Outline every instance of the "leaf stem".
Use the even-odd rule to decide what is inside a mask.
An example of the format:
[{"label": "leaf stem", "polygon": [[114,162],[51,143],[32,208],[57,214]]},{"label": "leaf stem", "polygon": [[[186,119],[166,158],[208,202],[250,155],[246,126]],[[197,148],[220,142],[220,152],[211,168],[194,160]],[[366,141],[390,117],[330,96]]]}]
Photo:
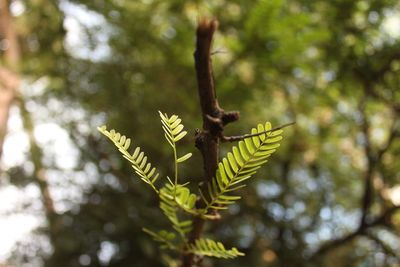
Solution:
[{"label": "leaf stem", "polygon": [[[252,136],[260,136],[262,133],[267,135],[264,140],[260,140],[259,146],[254,149],[253,153],[250,153],[249,158],[243,162],[243,165],[239,167],[237,171],[233,175],[227,184],[223,183],[219,191],[215,192],[215,195],[210,195],[211,198],[210,201],[206,201],[206,205],[201,211],[201,215],[203,218],[208,216],[208,212],[210,208],[216,209],[215,205],[220,198],[220,196],[224,195],[229,189],[233,185],[239,182],[235,179],[241,175],[243,170],[255,159],[257,158],[256,154],[261,151],[262,147],[266,144],[269,139],[269,135],[274,131],[281,129],[289,125],[293,124],[294,123],[288,124],[283,126],[271,129],[272,130],[263,131],[259,133],[249,135],[245,135],[245,138]],[[252,176],[255,172],[248,173],[248,177]],[[215,176],[214,179],[218,179]],[[202,196],[204,198],[203,193]],[[218,168],[217,171],[218,173]]]},{"label": "leaf stem", "polygon": [[174,189],[174,198],[176,198],[176,190],[178,182],[178,170],[177,153],[175,143],[176,142],[173,142],[174,146],[173,148],[174,158],[175,172]]},{"label": "leaf stem", "polygon": [[289,126],[296,124],[296,122],[291,122],[274,128],[267,131],[265,131],[253,134],[248,134],[237,136],[223,136],[221,137],[221,141],[226,142],[232,142],[239,141],[243,140],[247,138],[259,136],[261,135],[270,133],[275,131],[280,130]]}]

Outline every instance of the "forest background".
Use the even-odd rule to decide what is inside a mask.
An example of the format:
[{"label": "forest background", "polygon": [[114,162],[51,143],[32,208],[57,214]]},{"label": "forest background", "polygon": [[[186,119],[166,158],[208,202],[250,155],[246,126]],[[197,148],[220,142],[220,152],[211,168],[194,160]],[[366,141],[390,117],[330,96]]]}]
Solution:
[{"label": "forest background", "polygon": [[[106,124],[133,138],[133,142],[144,149],[163,174],[172,173],[172,156],[163,136],[157,110],[181,116],[188,132],[182,151],[195,153],[181,173],[195,184],[202,179],[201,155],[194,147],[194,130],[201,127],[201,113],[197,94],[193,55],[196,25],[199,17],[215,17],[221,22],[213,45],[215,52],[213,58],[215,82],[219,101],[226,110],[240,110],[240,122],[227,126],[226,134],[243,134],[259,122],[267,120],[278,126],[295,120],[296,125],[287,130],[281,148],[273,158],[241,192],[243,200],[223,213],[223,219],[208,226],[208,233],[230,246],[236,246],[247,255],[234,260],[203,261],[204,266],[361,266],[400,266],[400,74],[400,2],[393,0],[259,0],[207,1],[107,0],[1,0],[0,12],[0,144],[1,148],[0,199],[0,256],[5,266],[164,266],[170,259],[141,229],[145,226],[156,228],[168,223],[158,209],[156,198],[143,186],[130,167],[97,131],[95,127]],[[223,144],[223,156],[232,144]]]}]

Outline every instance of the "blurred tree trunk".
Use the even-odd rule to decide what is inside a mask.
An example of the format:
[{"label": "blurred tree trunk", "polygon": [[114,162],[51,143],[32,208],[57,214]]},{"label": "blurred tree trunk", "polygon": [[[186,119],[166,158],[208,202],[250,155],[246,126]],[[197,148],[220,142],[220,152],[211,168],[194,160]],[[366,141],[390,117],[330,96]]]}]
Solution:
[{"label": "blurred tree trunk", "polygon": [[15,74],[7,69],[1,66],[0,69],[0,160],[3,153],[3,146],[5,137],[7,130],[7,124],[9,115],[9,111],[15,98],[18,86],[19,86],[19,76]]},{"label": "blurred tree trunk", "polygon": [[4,51],[4,59],[2,63],[5,66],[0,66],[0,160],[3,152],[3,145],[7,129],[7,124],[9,115],[9,111],[16,96],[19,85],[19,75],[12,72],[17,69],[20,58],[20,51],[17,34],[15,28],[9,9],[9,0],[0,0],[0,33],[3,40]]},{"label": "blurred tree trunk", "polygon": [[1,32],[6,48],[4,54],[4,66],[0,66],[0,159],[7,128],[7,123],[9,115],[9,111],[14,101],[18,98],[20,106],[22,118],[25,130],[29,136],[30,152],[31,157],[34,167],[34,181],[39,187],[45,212],[49,225],[50,238],[53,244],[57,231],[56,214],[52,197],[51,197],[45,169],[42,163],[42,150],[37,143],[34,136],[34,123],[30,113],[26,110],[23,96],[18,93],[21,75],[18,72],[21,61],[21,53],[18,36],[10,10],[10,0],[0,0],[0,26]]}]

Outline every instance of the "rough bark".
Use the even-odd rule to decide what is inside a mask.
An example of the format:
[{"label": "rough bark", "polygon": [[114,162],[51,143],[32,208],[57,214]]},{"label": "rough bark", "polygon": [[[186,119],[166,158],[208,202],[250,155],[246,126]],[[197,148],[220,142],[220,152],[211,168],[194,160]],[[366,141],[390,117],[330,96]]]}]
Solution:
[{"label": "rough bark", "polygon": [[[212,68],[211,51],[212,42],[214,34],[218,26],[217,20],[210,20],[202,19],[198,25],[196,35],[196,49],[194,55],[199,97],[203,121],[203,128],[196,136],[196,147],[200,150],[203,159],[204,177],[204,183],[210,182],[215,174],[218,165],[219,157],[219,146],[225,124],[238,120],[239,116],[239,112],[226,112],[220,107],[217,99]],[[192,243],[201,236],[205,221],[196,216],[193,220],[193,229],[189,235],[189,243]],[[182,267],[190,267],[198,265],[194,254],[188,254],[183,257]],[[205,205],[199,200],[197,204],[200,206]]]}]

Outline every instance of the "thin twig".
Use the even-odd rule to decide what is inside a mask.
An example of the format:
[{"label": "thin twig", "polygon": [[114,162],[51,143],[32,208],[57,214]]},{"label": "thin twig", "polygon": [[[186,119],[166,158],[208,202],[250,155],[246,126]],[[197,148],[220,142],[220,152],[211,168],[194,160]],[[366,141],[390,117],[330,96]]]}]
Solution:
[{"label": "thin twig", "polygon": [[221,137],[221,141],[226,142],[231,142],[243,140],[247,138],[254,137],[280,130],[287,127],[295,124],[297,122],[291,122],[274,128],[270,130],[261,132],[259,133],[252,134],[248,134],[237,136],[223,136]]},{"label": "thin twig", "polygon": [[218,49],[210,53],[212,56],[218,54],[224,54],[229,53],[225,50]]}]

